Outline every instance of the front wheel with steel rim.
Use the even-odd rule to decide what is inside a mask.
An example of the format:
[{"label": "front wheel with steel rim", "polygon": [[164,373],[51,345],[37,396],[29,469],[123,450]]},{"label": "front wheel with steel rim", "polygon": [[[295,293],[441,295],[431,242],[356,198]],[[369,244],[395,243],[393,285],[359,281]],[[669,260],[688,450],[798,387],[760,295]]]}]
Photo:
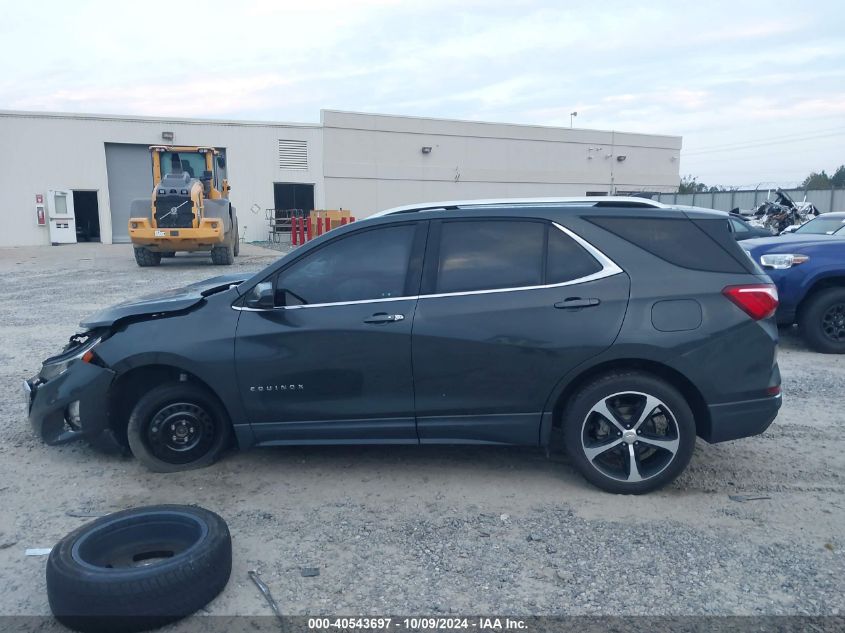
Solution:
[{"label": "front wheel with steel rim", "polygon": [[207,466],[214,462],[228,445],[231,432],[229,421],[225,411],[215,396],[200,386],[189,382],[179,382],[155,387],[139,399],[132,412],[127,429],[128,441],[134,456],[150,469],[156,472],[174,472]]},{"label": "front wheel with steel rim", "polygon": [[808,345],[817,351],[828,353],[845,353],[845,288],[839,287],[831,287],[814,293],[800,309],[799,324],[802,334]]},{"label": "front wheel with steel rim", "polygon": [[590,383],[580,391],[565,411],[563,420],[566,448],[576,467],[588,481],[611,493],[642,494],[664,486],[675,478],[686,466],[692,455],[696,435],[693,415],[683,396],[670,384],[652,375],[638,372],[611,373]]}]

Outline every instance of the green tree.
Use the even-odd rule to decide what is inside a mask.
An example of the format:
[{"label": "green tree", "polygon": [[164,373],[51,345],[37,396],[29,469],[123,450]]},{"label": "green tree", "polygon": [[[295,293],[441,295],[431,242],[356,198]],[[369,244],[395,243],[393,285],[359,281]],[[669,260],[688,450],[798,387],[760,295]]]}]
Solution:
[{"label": "green tree", "polygon": [[845,164],[838,167],[831,178],[830,177],[831,186],[840,188],[845,187]]},{"label": "green tree", "polygon": [[801,187],[803,189],[827,189],[831,187],[831,180],[824,170],[820,172],[813,172],[802,182]]},{"label": "green tree", "polygon": [[681,177],[681,179],[678,190],[678,194],[687,194],[708,191],[709,189],[705,184],[697,181],[697,177],[692,175],[686,175]]}]

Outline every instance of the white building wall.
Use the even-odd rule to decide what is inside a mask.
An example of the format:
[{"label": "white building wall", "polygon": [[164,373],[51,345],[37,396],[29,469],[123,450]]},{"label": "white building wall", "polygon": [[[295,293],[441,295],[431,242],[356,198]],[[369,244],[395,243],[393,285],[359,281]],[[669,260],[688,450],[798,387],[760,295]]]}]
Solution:
[{"label": "white building wall", "polygon": [[[0,111],[0,208],[5,230],[0,233],[0,246],[49,244],[48,228],[36,226],[35,196],[53,190],[97,190],[102,241],[111,242],[112,232],[105,149],[105,143],[149,145],[163,144],[162,131],[174,132],[174,144],[225,147],[232,200],[238,211],[242,237],[252,241],[267,238],[265,210],[274,206],[273,182],[314,183],[317,208],[348,209],[359,219],[381,209],[414,202],[495,197],[583,195],[588,192],[635,191],[675,191],[679,182],[680,137],[644,135],[615,132],[322,111],[322,125],[15,112]],[[308,143],[308,170],[282,170],[279,166],[279,139],[304,140]],[[432,147],[432,153],[422,154],[422,146]]]},{"label": "white building wall", "polygon": [[[320,207],[325,205],[322,177],[322,141],[320,125],[215,121],[183,121],[167,119],[121,117],[111,116],[0,112],[0,192],[0,214],[4,219],[4,231],[0,232],[0,246],[49,244],[48,228],[36,225],[35,195],[41,193],[47,200],[48,190],[97,190],[102,242],[110,243],[112,234],[105,152],[105,143],[123,143],[149,145],[169,143],[162,140],[162,131],[174,132],[173,144],[226,147],[228,177],[232,187],[231,199],[238,212],[243,237],[249,241],[267,238],[265,209],[274,207],[273,182],[315,183],[315,204]],[[278,139],[306,140],[308,144],[308,170],[283,170],[278,167]]]},{"label": "white building wall", "polygon": [[[588,192],[635,191],[675,191],[679,182],[680,137],[644,135],[605,131],[487,123],[322,111],[326,205],[330,208],[349,208],[360,218],[382,209],[413,202],[498,197],[584,195]],[[421,151],[424,146],[433,148],[427,155]]]}]

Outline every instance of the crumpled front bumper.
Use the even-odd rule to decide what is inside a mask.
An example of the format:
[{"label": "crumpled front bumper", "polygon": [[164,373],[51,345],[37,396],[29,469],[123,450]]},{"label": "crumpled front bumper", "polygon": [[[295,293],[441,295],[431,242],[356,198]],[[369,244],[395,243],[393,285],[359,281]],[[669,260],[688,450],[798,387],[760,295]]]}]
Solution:
[{"label": "crumpled front bumper", "polygon": [[[60,445],[83,437],[91,439],[99,436],[108,429],[108,403],[107,394],[116,374],[112,370],[90,363],[78,361],[72,363],[64,373],[45,382],[37,376],[24,381],[24,390],[27,394],[29,421],[36,434],[48,445]],[[79,406],[79,419],[76,423],[69,414],[69,407],[78,400]]]}]

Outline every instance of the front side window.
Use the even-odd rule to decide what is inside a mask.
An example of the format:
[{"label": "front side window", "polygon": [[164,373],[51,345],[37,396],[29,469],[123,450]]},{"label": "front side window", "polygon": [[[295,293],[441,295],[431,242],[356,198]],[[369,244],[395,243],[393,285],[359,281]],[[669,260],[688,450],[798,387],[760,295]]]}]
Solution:
[{"label": "front side window", "polygon": [[316,304],[381,299],[403,296],[415,229],[415,225],[407,224],[358,232],[335,240],[307,255],[279,274],[275,284],[275,305]]},{"label": "front side window", "polygon": [[545,223],[533,221],[490,221],[451,221],[442,223],[437,276],[436,293],[448,293],[542,285],[545,232]]}]

